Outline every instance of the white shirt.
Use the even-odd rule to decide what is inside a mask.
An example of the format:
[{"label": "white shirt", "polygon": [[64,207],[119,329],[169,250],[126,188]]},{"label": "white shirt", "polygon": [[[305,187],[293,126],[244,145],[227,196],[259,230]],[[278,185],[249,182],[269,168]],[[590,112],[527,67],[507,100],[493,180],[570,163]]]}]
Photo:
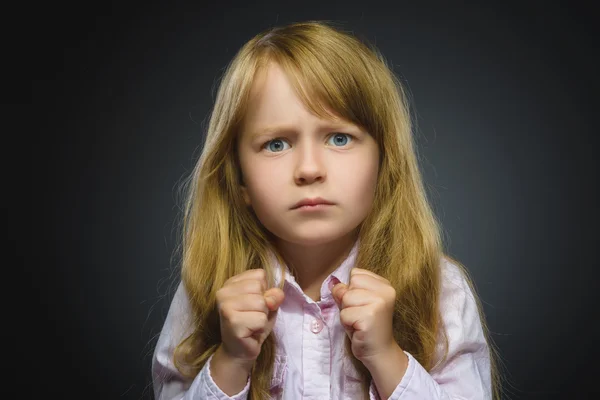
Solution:
[{"label": "white shirt", "polygon": [[[286,272],[284,289],[285,299],[280,308],[273,331],[278,341],[271,391],[271,399],[357,399],[361,389],[359,376],[349,358],[345,356],[344,344],[345,332],[339,320],[339,311],[327,286],[332,276],[347,284],[356,257],[357,247],[356,243],[347,258],[322,284],[320,301],[316,302],[304,294],[292,275]],[[411,354],[407,352],[409,363],[405,374],[390,398],[395,400],[476,399],[491,399],[491,389],[489,349],[486,343],[473,294],[457,266],[444,259],[440,264],[442,271],[440,306],[443,323],[447,331],[449,343],[447,362],[427,372]],[[248,397],[250,380],[241,392],[231,397],[222,392],[210,376],[210,358],[198,375],[192,380],[183,378],[173,364],[172,359],[174,347],[191,331],[188,326],[190,307],[183,285],[179,284],[155,349],[152,368],[155,396],[157,400],[188,399],[244,399]],[[380,399],[373,383],[369,391],[371,399]],[[443,349],[443,343],[438,343],[436,351],[436,361],[440,359]],[[276,281],[280,280],[279,266],[275,265]]]}]

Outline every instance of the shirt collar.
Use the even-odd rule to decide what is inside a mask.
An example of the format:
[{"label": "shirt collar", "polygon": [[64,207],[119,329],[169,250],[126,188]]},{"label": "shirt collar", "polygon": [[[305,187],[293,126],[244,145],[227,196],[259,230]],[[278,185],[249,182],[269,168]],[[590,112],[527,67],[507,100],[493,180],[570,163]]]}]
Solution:
[{"label": "shirt collar", "polygon": [[[336,278],[343,283],[348,284],[351,270],[354,266],[358,250],[360,240],[357,239],[348,255],[336,270],[335,270],[324,280],[323,287],[327,288],[329,282],[332,278],[332,276]],[[273,254],[271,254],[272,265],[275,282],[275,286],[279,286],[281,282],[281,265]],[[287,265],[285,265],[284,270],[285,274],[284,278],[287,283],[297,286],[295,278],[291,273]]]}]

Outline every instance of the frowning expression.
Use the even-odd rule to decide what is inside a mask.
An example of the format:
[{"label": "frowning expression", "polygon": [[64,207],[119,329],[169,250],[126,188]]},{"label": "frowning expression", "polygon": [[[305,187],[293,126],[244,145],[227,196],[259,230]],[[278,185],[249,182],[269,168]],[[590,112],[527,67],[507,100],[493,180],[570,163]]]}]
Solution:
[{"label": "frowning expression", "polygon": [[[353,232],[364,219],[372,207],[378,172],[379,149],[373,137],[355,125],[340,119],[334,121],[322,119],[311,113],[297,96],[284,71],[276,63],[271,63],[268,67],[259,72],[253,84],[251,98],[238,140],[238,151],[244,184],[242,190],[246,203],[251,206],[261,223],[271,232],[283,241],[307,245],[323,244]],[[297,207],[304,199],[313,205]]]}]

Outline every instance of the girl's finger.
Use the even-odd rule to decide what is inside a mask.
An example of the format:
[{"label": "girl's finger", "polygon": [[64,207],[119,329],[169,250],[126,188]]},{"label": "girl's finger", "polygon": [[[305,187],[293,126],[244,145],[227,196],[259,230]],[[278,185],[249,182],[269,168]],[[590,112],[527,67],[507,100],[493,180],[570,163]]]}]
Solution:
[{"label": "girl's finger", "polygon": [[350,276],[352,277],[353,275],[360,274],[367,275],[375,279],[379,280],[383,282],[389,283],[389,281],[385,278],[371,271],[364,269],[354,267],[350,272]]},{"label": "girl's finger", "polygon": [[352,288],[357,288],[371,290],[375,292],[380,290],[385,287],[390,286],[389,282],[382,278],[373,276],[371,273],[365,273],[360,271],[351,274],[349,282],[349,286]]},{"label": "girl's finger", "polygon": [[281,289],[277,288],[272,288],[267,290],[264,294],[264,298],[266,302],[266,304],[270,311],[274,311],[278,309],[283,302],[285,298],[285,294]]},{"label": "girl's finger", "polygon": [[342,300],[345,294],[348,290],[348,286],[346,284],[342,283],[338,283],[333,287],[331,291],[334,299],[339,308],[341,308]]},{"label": "girl's finger", "polygon": [[262,295],[258,294],[245,294],[234,297],[227,300],[229,307],[236,311],[241,312],[250,312],[248,311],[262,312],[268,315],[269,309],[267,303],[265,299]]},{"label": "girl's finger", "polygon": [[232,326],[232,329],[235,335],[240,338],[246,338],[262,333],[265,328],[267,327],[268,317],[265,313],[259,312],[245,312],[238,315],[236,322],[237,322],[235,326]]},{"label": "girl's finger", "polygon": [[362,306],[370,304],[380,300],[380,297],[377,293],[370,290],[362,289],[356,289],[352,288],[345,293],[341,302],[341,308],[354,307]]},{"label": "girl's finger", "polygon": [[351,307],[340,310],[340,321],[346,330],[352,332],[356,331],[360,331],[366,329],[366,315],[365,310],[361,307]]},{"label": "girl's finger", "polygon": [[230,284],[224,287],[228,292],[235,293],[246,293],[263,294],[267,290],[266,281],[262,280],[252,279],[243,279],[228,283]]},{"label": "girl's finger", "polygon": [[232,277],[227,280],[227,283],[232,283],[247,279],[263,281],[266,283],[266,274],[265,270],[261,268],[251,269],[243,272]]}]

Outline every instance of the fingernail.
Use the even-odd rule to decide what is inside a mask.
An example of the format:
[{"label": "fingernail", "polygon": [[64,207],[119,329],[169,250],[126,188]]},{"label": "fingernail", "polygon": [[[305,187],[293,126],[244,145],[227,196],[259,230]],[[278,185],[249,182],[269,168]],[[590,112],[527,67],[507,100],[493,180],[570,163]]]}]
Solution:
[{"label": "fingernail", "polygon": [[339,279],[334,276],[332,276],[328,284],[328,287],[330,291],[331,291],[336,284],[340,283]]}]

